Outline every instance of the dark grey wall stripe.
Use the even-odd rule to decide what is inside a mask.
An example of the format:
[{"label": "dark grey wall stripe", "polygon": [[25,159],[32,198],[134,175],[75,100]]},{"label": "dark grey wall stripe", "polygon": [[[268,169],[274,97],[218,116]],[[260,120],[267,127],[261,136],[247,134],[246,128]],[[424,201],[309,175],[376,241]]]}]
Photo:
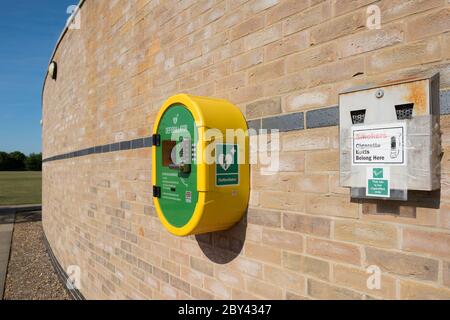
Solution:
[{"label": "dark grey wall stripe", "polygon": [[[258,131],[262,129],[272,130],[276,129],[281,132],[285,132],[334,126],[339,125],[339,107],[335,106],[306,112],[306,129],[304,123],[305,117],[305,113],[301,112],[258,119],[248,121],[249,128]],[[80,157],[97,154],[145,148],[152,147],[152,136],[93,147],[65,154],[56,156],[43,160],[44,163],[54,161]],[[450,115],[450,90],[441,91],[440,97],[441,115]]]},{"label": "dark grey wall stripe", "polygon": [[131,148],[134,149],[143,148],[144,144],[144,139],[142,138],[140,139],[136,139],[132,141],[131,142]]},{"label": "dark grey wall stripe", "polygon": [[304,113],[294,113],[290,114],[272,117],[262,119],[262,124],[261,128],[265,130],[278,130],[281,132],[285,132],[299,130],[304,130]]},{"label": "dark grey wall stripe", "polygon": [[148,138],[143,138],[132,140],[119,142],[111,144],[93,147],[52,157],[43,160],[43,162],[48,162],[73,158],[76,158],[96,154],[106,153],[120,151],[145,148],[152,146],[152,137],[146,137]]},{"label": "dark grey wall stripe", "polygon": [[311,129],[314,128],[319,128],[324,127],[335,126],[339,124],[339,106],[334,107],[326,108],[309,111],[306,114],[306,118],[307,128]]},{"label": "dark grey wall stripe", "polygon": [[252,129],[258,131],[261,129],[261,119],[256,119],[258,120],[252,120],[248,121],[248,125],[249,129]]},{"label": "dark grey wall stripe", "polygon": [[448,91],[441,91],[440,96],[440,102],[441,114],[444,115],[450,114],[450,90],[446,90]]}]

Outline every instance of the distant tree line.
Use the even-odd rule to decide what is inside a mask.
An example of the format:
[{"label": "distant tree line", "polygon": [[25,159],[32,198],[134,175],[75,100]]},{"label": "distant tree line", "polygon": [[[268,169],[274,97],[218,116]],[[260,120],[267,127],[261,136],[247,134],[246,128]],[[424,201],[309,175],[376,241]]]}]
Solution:
[{"label": "distant tree line", "polygon": [[3,152],[0,151],[0,171],[42,171],[42,153],[37,154],[33,153],[27,156],[21,152],[17,151],[9,153]]}]

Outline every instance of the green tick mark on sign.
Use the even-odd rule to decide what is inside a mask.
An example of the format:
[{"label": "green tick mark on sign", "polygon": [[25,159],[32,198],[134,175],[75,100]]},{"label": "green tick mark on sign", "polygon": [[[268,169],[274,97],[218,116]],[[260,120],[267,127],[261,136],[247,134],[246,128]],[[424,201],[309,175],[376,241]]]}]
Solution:
[{"label": "green tick mark on sign", "polygon": [[383,179],[384,175],[383,172],[384,174],[384,169],[382,168],[374,168],[373,171],[373,177],[376,179]]},{"label": "green tick mark on sign", "polygon": [[388,167],[384,168],[367,168],[367,190],[366,195],[371,197],[375,197],[390,198],[390,171]]},{"label": "green tick mark on sign", "polygon": [[230,186],[239,184],[239,175],[238,152],[238,145],[234,144],[216,144],[216,186]]}]

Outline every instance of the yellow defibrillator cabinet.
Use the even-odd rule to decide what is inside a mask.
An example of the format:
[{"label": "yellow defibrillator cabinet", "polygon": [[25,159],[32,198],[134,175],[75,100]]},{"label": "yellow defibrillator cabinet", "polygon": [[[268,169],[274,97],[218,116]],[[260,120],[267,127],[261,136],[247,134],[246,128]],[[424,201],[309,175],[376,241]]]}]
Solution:
[{"label": "yellow defibrillator cabinet", "polygon": [[180,94],[169,98],[162,107],[155,122],[153,136],[152,171],[153,194],[154,204],[159,217],[165,228],[174,235],[183,236],[225,230],[237,223],[245,213],[248,205],[250,188],[249,183],[250,168],[249,161],[249,141],[247,124],[241,110],[226,100]]}]

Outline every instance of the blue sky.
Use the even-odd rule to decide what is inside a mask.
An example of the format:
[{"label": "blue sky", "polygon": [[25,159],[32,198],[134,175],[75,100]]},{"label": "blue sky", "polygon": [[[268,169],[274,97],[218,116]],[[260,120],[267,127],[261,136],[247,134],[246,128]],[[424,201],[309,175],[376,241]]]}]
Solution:
[{"label": "blue sky", "polygon": [[2,2],[0,13],[0,151],[21,151],[27,154],[41,151],[41,90],[49,59],[58,38],[69,16],[66,12],[69,5],[78,4],[78,0],[6,0]]}]

